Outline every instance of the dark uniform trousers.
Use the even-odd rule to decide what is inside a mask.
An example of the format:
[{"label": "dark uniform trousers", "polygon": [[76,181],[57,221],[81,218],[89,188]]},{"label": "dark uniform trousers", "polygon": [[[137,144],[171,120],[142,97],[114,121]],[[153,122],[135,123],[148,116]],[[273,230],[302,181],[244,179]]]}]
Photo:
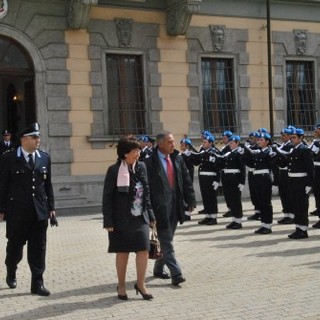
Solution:
[{"label": "dark uniform trousers", "polygon": [[263,174],[253,174],[253,186],[254,184],[253,193],[254,197],[256,201],[256,206],[261,212],[261,223],[271,224],[273,220],[273,210],[271,201],[272,195],[272,181],[271,177],[269,173],[265,173]]},{"label": "dark uniform trousers", "polygon": [[255,210],[260,210],[257,205],[256,192],[255,193],[256,186],[254,184],[253,173],[252,168],[248,167],[248,183],[250,195],[250,198]]},{"label": "dark uniform trousers", "polygon": [[313,186],[313,192],[315,200],[315,205],[318,213],[319,219],[320,217],[320,165],[316,165],[316,163],[314,167],[315,171],[315,182]]},{"label": "dark uniform trousers", "polygon": [[289,191],[288,184],[289,184],[288,175],[288,170],[286,169],[279,168],[279,184],[278,186],[279,194],[283,210],[283,213],[293,214],[293,209],[291,195]]},{"label": "dark uniform trousers", "polygon": [[227,206],[230,210],[232,214],[233,217],[238,218],[242,218],[243,216],[243,212],[241,198],[241,192],[238,187],[237,185],[230,183],[224,182],[222,177],[222,179],[224,195],[226,202]]},{"label": "dark uniform trousers", "polygon": [[203,203],[204,209],[207,214],[216,214],[218,211],[217,198],[216,189],[215,191],[212,184],[215,181],[214,176],[202,175],[200,171],[199,173],[199,181],[200,191]]}]

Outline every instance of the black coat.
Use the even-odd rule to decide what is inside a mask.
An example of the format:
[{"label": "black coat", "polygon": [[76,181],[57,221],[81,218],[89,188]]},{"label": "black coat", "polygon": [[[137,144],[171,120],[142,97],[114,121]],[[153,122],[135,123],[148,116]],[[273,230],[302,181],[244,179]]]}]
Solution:
[{"label": "black coat", "polygon": [[[104,218],[103,227],[105,228],[112,227],[118,230],[122,230],[126,228],[129,222],[129,219],[131,215],[131,209],[133,198],[133,194],[130,192],[120,192],[117,187],[117,178],[120,165],[120,160],[118,162],[110,166],[107,171],[104,183],[103,196],[103,214]],[[155,220],[150,201],[150,193],[147,181],[146,165],[142,162],[138,162],[135,167],[137,178],[143,185],[144,190],[143,201],[143,218],[147,224]],[[131,188],[133,182],[131,178]]]},{"label": "black coat", "polygon": [[[150,186],[151,200],[152,207],[156,218],[158,228],[163,229],[167,228],[170,224],[170,211],[171,206],[168,201],[165,190],[168,190],[169,186],[168,180],[164,169],[158,155],[158,150],[156,147],[151,156],[145,160],[147,167],[149,186]],[[174,167],[175,175],[175,188],[176,210],[178,221],[182,224],[184,221],[184,200],[189,207],[196,207],[195,195],[190,175],[182,157],[178,153],[180,152],[176,151],[170,155],[171,160]]]},{"label": "black coat", "polygon": [[30,217],[30,213],[35,211],[38,222],[49,218],[49,211],[54,211],[54,197],[51,179],[51,160],[49,155],[43,151],[37,150],[35,158],[35,166],[34,171],[26,161],[20,147],[18,149],[7,153],[0,157],[0,212],[4,213],[7,220],[14,218],[27,221]]}]

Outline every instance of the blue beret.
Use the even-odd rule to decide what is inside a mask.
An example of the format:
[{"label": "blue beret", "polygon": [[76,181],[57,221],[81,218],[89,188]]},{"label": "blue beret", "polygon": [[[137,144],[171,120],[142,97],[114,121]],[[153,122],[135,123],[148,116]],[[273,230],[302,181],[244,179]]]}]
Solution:
[{"label": "blue beret", "polygon": [[265,128],[259,128],[257,131],[261,133],[268,133],[268,130]]},{"label": "blue beret", "polygon": [[262,138],[266,140],[271,140],[271,137],[269,133],[261,133],[260,136],[260,138]]},{"label": "blue beret", "polygon": [[260,135],[257,131],[253,131],[249,133],[249,137],[259,137]]},{"label": "blue beret", "polygon": [[315,130],[318,129],[320,129],[320,123],[319,123],[315,125]]},{"label": "blue beret", "polygon": [[214,142],[215,141],[215,137],[211,135],[204,135],[203,138],[203,140],[208,140],[210,142]]},{"label": "blue beret", "polygon": [[183,138],[185,139],[181,139],[180,142],[180,143],[184,143],[190,146],[192,145],[192,141],[188,138]]},{"label": "blue beret", "polygon": [[293,128],[292,134],[293,134],[300,135],[298,136],[304,135],[304,130],[299,128],[295,128],[294,130]]},{"label": "blue beret", "polygon": [[201,134],[205,136],[210,136],[211,135],[210,131],[206,130],[204,131],[202,131]]},{"label": "blue beret", "polygon": [[289,128],[285,128],[281,130],[281,134],[288,134],[288,135],[292,134],[292,132],[293,130]]},{"label": "blue beret", "polygon": [[231,135],[233,136],[229,137],[229,141],[240,141],[241,139],[239,135]]},{"label": "blue beret", "polygon": [[287,128],[292,130],[296,129],[294,126],[290,125],[288,125]]},{"label": "blue beret", "polygon": [[227,136],[228,138],[232,136],[234,134],[230,131],[224,131],[221,136],[224,137],[222,136]]},{"label": "blue beret", "polygon": [[144,142],[148,142],[148,137],[146,136],[139,136],[138,139],[138,141]]}]

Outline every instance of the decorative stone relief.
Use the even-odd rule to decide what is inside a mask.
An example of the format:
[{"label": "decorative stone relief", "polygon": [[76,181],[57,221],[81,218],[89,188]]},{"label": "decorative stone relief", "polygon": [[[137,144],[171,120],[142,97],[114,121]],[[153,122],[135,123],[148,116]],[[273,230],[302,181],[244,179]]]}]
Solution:
[{"label": "decorative stone relief", "polygon": [[200,9],[200,2],[203,0],[167,0],[168,7],[166,12],[167,24],[167,31],[170,36],[185,35],[190,25],[192,14],[198,13]]},{"label": "decorative stone relief", "polygon": [[98,4],[98,0],[69,0],[68,7],[68,14],[67,19],[69,27],[73,29],[84,29],[86,28],[88,24],[91,7]]},{"label": "decorative stone relief", "polygon": [[222,51],[224,47],[225,35],[225,27],[220,25],[210,25],[211,36],[213,45],[213,51],[216,52],[220,52]]},{"label": "decorative stone relief", "polygon": [[132,28],[133,20],[131,19],[115,19],[115,21],[117,29],[118,38],[120,47],[131,47],[131,42]]},{"label": "decorative stone relief", "polygon": [[307,30],[293,30],[295,36],[296,50],[297,55],[303,55],[306,53],[307,43],[308,37]]}]

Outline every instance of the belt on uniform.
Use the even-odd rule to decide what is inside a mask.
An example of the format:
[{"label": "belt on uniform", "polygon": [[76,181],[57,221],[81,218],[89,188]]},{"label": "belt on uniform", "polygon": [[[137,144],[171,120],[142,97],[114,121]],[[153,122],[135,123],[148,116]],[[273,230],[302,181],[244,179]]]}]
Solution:
[{"label": "belt on uniform", "polygon": [[314,166],[320,166],[320,162],[314,162]]},{"label": "belt on uniform", "polygon": [[240,170],[238,169],[223,169],[224,173],[240,173]]},{"label": "belt on uniform", "polygon": [[252,172],[256,169],[249,167],[248,167],[248,171],[251,172]]},{"label": "belt on uniform", "polygon": [[269,169],[262,169],[258,170],[254,170],[253,173],[254,175],[259,174],[269,174],[270,173]]},{"label": "belt on uniform", "polygon": [[280,167],[279,166],[279,170],[288,170],[288,167],[282,167],[284,168]]},{"label": "belt on uniform", "polygon": [[214,172],[211,172],[201,171],[200,170],[199,175],[210,176],[215,176],[218,174]]},{"label": "belt on uniform", "polygon": [[298,173],[293,173],[289,172],[288,175],[290,177],[306,177],[307,175],[307,173],[306,172]]}]

